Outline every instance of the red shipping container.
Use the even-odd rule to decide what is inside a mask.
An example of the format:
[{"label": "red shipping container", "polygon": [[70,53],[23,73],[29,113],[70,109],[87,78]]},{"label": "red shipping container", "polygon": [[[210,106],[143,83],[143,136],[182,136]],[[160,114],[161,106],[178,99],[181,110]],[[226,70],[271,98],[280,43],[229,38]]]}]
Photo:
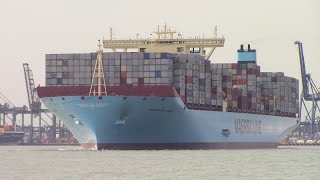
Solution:
[{"label": "red shipping container", "polygon": [[184,96],[180,96],[180,97],[183,102],[186,102],[186,97]]},{"label": "red shipping container", "polygon": [[242,70],[243,69],[239,68],[237,70],[237,75],[242,75]]},{"label": "red shipping container", "polygon": [[125,71],[121,71],[120,74],[121,79],[122,78],[126,78],[127,76],[127,72]]},{"label": "red shipping container", "polygon": [[232,89],[228,88],[227,91],[228,96],[230,94],[231,96],[232,92]]},{"label": "red shipping container", "polygon": [[122,84],[122,85],[127,83],[127,79],[125,78],[120,78],[120,84]]},{"label": "red shipping container", "polygon": [[237,82],[238,85],[246,85],[246,80],[244,79],[238,79]]},{"label": "red shipping container", "polygon": [[231,64],[232,68],[233,69],[237,69],[237,63],[233,63]]},{"label": "red shipping container", "polygon": [[191,76],[185,76],[187,77],[186,80],[187,83],[193,83],[193,77]]},{"label": "red shipping container", "polygon": [[238,85],[237,80],[233,80],[232,83],[232,85]]},{"label": "red shipping container", "polygon": [[142,84],[140,85],[144,84],[144,78],[140,77],[139,79],[138,77],[138,84]]}]

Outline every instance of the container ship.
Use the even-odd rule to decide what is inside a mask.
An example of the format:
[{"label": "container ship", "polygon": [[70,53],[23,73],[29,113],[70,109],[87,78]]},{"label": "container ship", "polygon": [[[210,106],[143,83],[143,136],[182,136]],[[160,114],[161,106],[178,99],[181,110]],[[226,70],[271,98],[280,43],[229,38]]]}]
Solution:
[{"label": "container ship", "polygon": [[[298,112],[299,83],[297,79],[285,76],[283,72],[262,72],[256,60],[256,50],[242,44],[237,52],[239,58],[233,63],[212,63],[209,59],[217,47],[224,47],[225,37],[218,37],[216,28],[212,37],[184,38],[166,26],[158,27],[152,34],[155,38],[115,39],[110,29],[110,38],[98,44],[98,52],[92,53],[46,54],[46,85],[37,87],[38,96],[47,108],[60,118],[84,148],[97,150],[108,149],[217,149],[238,148],[276,148],[281,141],[293,130],[297,127],[299,119]],[[110,50],[103,53],[103,48]]]}]

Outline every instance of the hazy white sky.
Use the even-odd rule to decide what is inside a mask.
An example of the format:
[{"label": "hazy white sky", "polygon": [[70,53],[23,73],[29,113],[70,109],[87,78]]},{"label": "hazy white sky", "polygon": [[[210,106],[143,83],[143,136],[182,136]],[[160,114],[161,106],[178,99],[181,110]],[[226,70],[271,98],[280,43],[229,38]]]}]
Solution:
[{"label": "hazy white sky", "polygon": [[283,71],[287,75],[300,79],[300,73],[297,48],[293,43],[296,39],[304,42],[305,55],[308,72],[311,72],[316,83],[320,85],[320,68],[319,64],[320,54],[320,0],[314,0],[200,0],[195,1],[183,0],[163,0],[159,1],[149,0],[110,0],[106,1],[100,0],[92,0],[88,1],[80,0],[56,0],[52,1],[40,0],[0,0],[0,92],[4,94],[18,106],[27,104],[27,98],[22,63],[28,61],[33,71],[36,84],[44,85],[45,79],[45,53],[64,53],[87,52],[95,51],[97,39],[107,35],[109,26],[112,26],[117,37],[134,37],[136,33],[147,35],[155,29],[156,25],[166,22],[183,35],[188,36],[207,34],[212,35],[214,26],[218,25],[219,33],[225,36],[226,40],[225,47],[217,49],[211,60],[215,62],[236,62],[236,51],[241,43],[251,43],[252,47],[257,49],[258,62],[263,71]]}]

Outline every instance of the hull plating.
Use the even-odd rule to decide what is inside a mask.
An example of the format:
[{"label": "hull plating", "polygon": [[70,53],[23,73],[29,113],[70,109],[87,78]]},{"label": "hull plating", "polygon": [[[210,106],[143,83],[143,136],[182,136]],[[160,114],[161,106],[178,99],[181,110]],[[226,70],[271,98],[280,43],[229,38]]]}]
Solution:
[{"label": "hull plating", "polygon": [[88,149],[204,149],[227,148],[261,148],[276,147],[279,142],[284,139],[287,134],[297,127],[297,118],[240,113],[222,112],[195,110],[188,110],[184,105],[180,98],[174,97],[169,98],[132,96],[127,97],[117,96],[108,96],[101,99],[86,96],[82,100],[80,96],[67,96],[65,97],[50,97],[42,98],[43,103],[56,115],[61,119],[81,144]]}]

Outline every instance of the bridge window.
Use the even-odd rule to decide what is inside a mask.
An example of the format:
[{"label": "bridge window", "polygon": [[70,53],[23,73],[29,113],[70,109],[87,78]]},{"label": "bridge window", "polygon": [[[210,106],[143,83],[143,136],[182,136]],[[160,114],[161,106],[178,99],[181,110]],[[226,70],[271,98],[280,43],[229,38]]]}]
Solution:
[{"label": "bridge window", "polygon": [[177,52],[183,52],[184,50],[184,48],[182,47],[177,47]]}]

